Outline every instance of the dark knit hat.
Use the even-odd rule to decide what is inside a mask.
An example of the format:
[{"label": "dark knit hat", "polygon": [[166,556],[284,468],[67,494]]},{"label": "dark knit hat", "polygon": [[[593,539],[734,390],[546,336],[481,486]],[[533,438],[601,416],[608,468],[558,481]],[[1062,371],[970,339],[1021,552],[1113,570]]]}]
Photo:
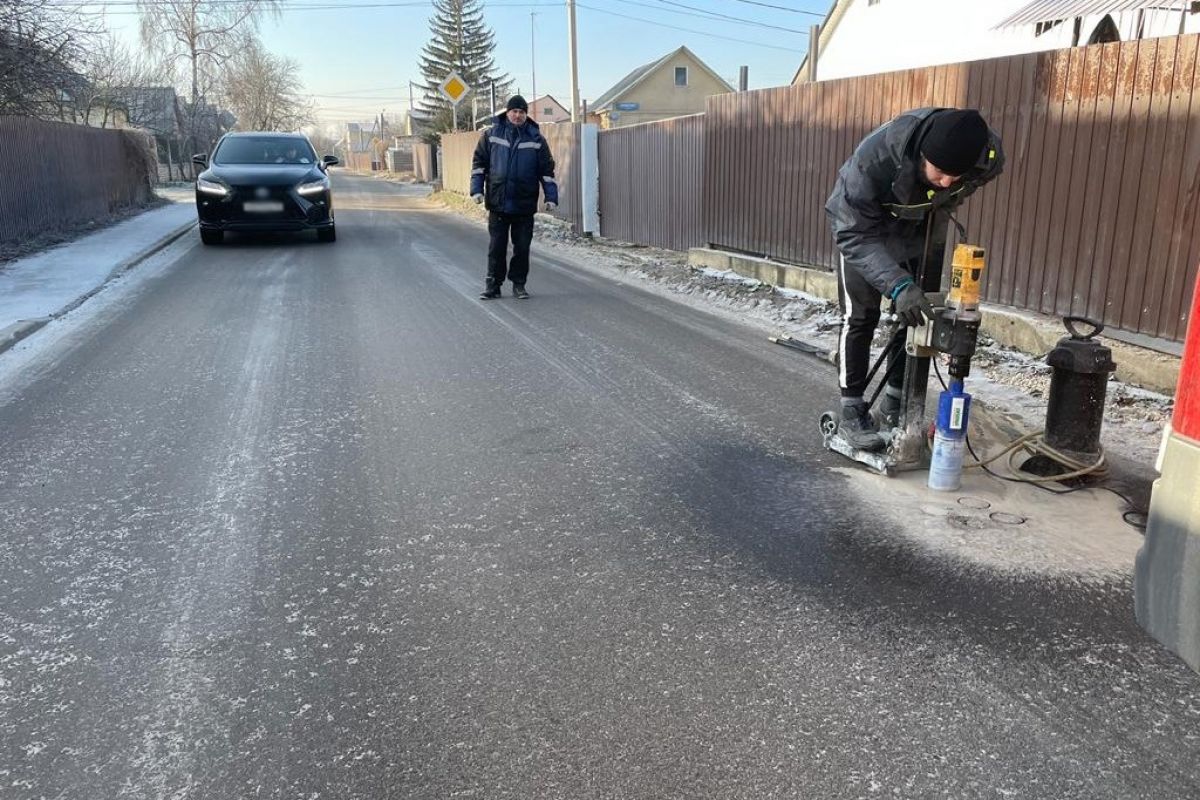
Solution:
[{"label": "dark knit hat", "polygon": [[506,107],[506,111],[517,109],[524,111],[528,113],[528,105],[525,99],[520,95],[513,95],[508,101]]},{"label": "dark knit hat", "polygon": [[978,111],[971,109],[960,110],[954,109],[936,113],[920,145],[921,154],[934,166],[950,176],[961,176],[977,164],[989,139],[988,126]]}]

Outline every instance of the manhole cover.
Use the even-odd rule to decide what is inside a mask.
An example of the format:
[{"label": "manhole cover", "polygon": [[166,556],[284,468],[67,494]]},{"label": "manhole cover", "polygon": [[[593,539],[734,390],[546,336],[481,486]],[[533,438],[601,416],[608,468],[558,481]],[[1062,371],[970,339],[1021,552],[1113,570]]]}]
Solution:
[{"label": "manhole cover", "polygon": [[1010,525],[1020,525],[1026,523],[1026,518],[1019,515],[1002,512],[996,512],[990,513],[989,518],[993,521],[999,524]]}]

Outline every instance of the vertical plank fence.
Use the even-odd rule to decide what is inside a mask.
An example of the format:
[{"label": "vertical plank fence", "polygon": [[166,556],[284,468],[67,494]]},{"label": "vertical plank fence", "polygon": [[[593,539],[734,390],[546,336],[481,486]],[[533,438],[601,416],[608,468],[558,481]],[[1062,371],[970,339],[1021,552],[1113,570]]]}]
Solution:
[{"label": "vertical plank fence", "polygon": [[[960,215],[972,239],[990,249],[985,297],[992,302],[1054,315],[1078,314],[1096,318],[1115,328],[1176,341],[1186,335],[1187,295],[1200,261],[1200,114],[1197,34],[1091,46],[711,97],[707,108],[702,182],[704,240],[714,246],[832,270],[837,257],[822,208],[841,164],[866,134],[905,109],[931,105],[978,108],[1002,137],[1008,162],[1004,175],[971,198]],[[602,196],[602,204],[631,201]]]},{"label": "vertical plank fence", "polygon": [[703,162],[705,121],[702,114],[602,131],[599,136],[601,234],[606,237],[671,249],[683,250],[703,244],[702,207]]},{"label": "vertical plank fence", "polygon": [[81,223],[101,219],[121,208],[143,203],[150,198],[157,171],[152,141],[144,134],[135,131],[102,129],[17,117],[0,117],[0,197],[0,242],[16,241],[42,232],[66,229]]}]

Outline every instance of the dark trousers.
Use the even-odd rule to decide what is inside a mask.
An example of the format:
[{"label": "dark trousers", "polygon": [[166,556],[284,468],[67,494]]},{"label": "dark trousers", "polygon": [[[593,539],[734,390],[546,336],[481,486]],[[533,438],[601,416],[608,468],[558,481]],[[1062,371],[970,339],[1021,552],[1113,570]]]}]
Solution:
[{"label": "dark trousers", "polygon": [[[869,284],[855,268],[848,266],[842,257],[838,271],[839,303],[842,313],[842,323],[839,341],[839,384],[842,397],[862,397],[867,387],[867,377],[871,364],[871,345],[881,314],[881,293]],[[906,334],[904,326],[898,326],[894,335],[888,344],[888,384],[898,390],[903,387],[904,369],[903,364],[892,365],[904,356],[903,348]]]},{"label": "dark trousers", "polygon": [[[530,215],[510,215],[493,211],[489,213],[488,227],[490,236],[488,259],[487,281],[489,286],[499,287],[507,277],[515,285],[524,285],[528,276],[530,247],[534,228],[534,217]],[[506,265],[508,245],[511,236],[513,254],[510,262]]]}]

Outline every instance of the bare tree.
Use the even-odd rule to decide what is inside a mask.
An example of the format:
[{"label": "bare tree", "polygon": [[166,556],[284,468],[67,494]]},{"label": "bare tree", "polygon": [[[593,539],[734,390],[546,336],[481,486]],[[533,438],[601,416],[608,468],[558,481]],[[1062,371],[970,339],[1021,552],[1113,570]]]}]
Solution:
[{"label": "bare tree", "polygon": [[73,118],[77,94],[83,89],[85,82],[77,69],[87,50],[87,45],[97,36],[99,28],[78,5],[50,0],[0,0],[0,114],[66,119]]},{"label": "bare tree", "polygon": [[163,62],[150,60],[138,53],[134,53],[115,36],[111,34],[101,38],[85,57],[84,70],[88,85],[86,94],[79,103],[82,124],[105,128],[117,125],[117,115],[123,111],[127,119],[136,122],[138,109],[129,107],[139,99],[132,91],[148,87],[170,85],[173,81],[169,65]]},{"label": "bare tree", "polygon": [[238,47],[264,16],[278,14],[280,0],[137,0],[142,41],[150,48],[175,62],[182,62],[188,75],[188,89],[190,101],[187,105],[185,124],[190,145],[194,150],[205,145],[219,125],[210,124],[215,114],[207,99],[220,88],[220,70],[236,53]]},{"label": "bare tree", "polygon": [[226,104],[237,118],[237,128],[241,130],[269,130],[290,131],[297,130],[312,121],[313,111],[311,104],[300,95],[301,86],[298,76],[299,65],[291,59],[276,56],[267,51],[256,38],[248,37],[233,58],[227,63],[224,75],[224,95]]},{"label": "bare tree", "polygon": [[189,87],[191,104],[197,104],[202,98],[204,88],[216,85],[220,66],[230,59],[248,31],[254,31],[263,16],[278,13],[279,0],[137,0],[141,17],[140,30],[143,42],[151,48],[173,59],[184,60],[190,76]]}]

